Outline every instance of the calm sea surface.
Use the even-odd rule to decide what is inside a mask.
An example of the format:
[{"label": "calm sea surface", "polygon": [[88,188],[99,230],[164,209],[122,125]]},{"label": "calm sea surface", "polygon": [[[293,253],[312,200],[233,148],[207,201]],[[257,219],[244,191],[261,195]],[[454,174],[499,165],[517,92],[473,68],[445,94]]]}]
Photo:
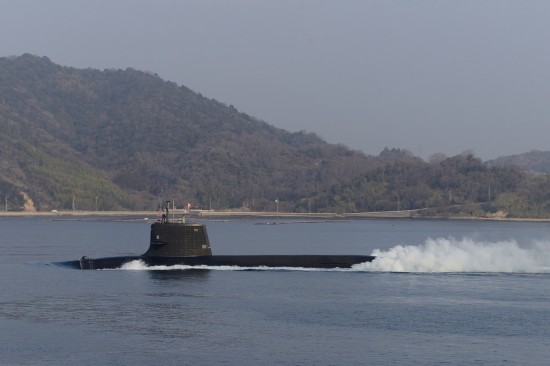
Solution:
[{"label": "calm sea surface", "polygon": [[326,365],[547,365],[550,361],[550,223],[515,223],[466,221],[377,220],[321,222],[276,221],[281,225],[267,225],[261,221],[206,222],[214,254],[375,254],[380,260],[348,270],[235,269],[231,268],[194,269],[185,267],[148,269],[136,262],[127,269],[95,271],[74,270],[54,263],[81,258],[141,254],[148,248],[149,224],[145,222],[107,222],[43,221],[36,219],[0,219],[0,365]]}]

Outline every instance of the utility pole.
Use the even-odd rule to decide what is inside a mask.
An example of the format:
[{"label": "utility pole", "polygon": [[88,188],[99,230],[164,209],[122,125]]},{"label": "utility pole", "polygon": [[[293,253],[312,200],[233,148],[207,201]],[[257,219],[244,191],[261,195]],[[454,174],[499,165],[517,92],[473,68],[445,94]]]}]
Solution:
[{"label": "utility pole", "polygon": [[5,211],[8,212],[8,196],[5,196]]}]

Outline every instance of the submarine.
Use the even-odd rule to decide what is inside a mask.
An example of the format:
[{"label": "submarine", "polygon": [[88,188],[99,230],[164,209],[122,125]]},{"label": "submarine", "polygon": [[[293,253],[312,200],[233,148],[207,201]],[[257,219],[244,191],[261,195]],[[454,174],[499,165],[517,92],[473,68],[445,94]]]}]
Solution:
[{"label": "submarine", "polygon": [[168,266],[177,265],[200,266],[268,267],[337,268],[350,268],[356,264],[372,261],[376,257],[361,255],[213,255],[205,225],[192,223],[178,222],[169,222],[169,207],[167,203],[165,212],[161,219],[151,225],[149,249],[143,254],[138,256],[127,256],[96,258],[82,257],[74,266],[81,269],[114,269],[119,268],[125,264],[137,260],[141,261],[148,266]]}]

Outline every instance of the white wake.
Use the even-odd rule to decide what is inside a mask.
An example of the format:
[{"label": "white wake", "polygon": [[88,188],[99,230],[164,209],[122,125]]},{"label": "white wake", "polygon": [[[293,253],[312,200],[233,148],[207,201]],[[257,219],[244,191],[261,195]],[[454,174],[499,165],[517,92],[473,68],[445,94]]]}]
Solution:
[{"label": "white wake", "polygon": [[140,260],[135,260],[124,264],[118,269],[125,270],[133,270],[138,271],[142,270],[159,271],[182,270],[204,269],[205,270],[234,271],[306,271],[310,272],[329,271],[358,271],[353,269],[329,268],[315,268],[293,267],[278,267],[256,266],[252,267],[236,266],[219,266],[197,265],[193,266],[189,265],[173,265],[167,266],[165,265],[149,266],[144,262]]},{"label": "white wake", "polygon": [[406,272],[459,272],[482,273],[492,272],[507,273],[550,273],[550,241],[537,241],[523,247],[514,240],[491,242],[479,241],[469,238],[457,239],[451,237],[447,238],[427,239],[424,244],[418,246],[406,245],[398,245],[386,251],[376,250],[371,254],[377,257],[373,262],[354,265],[354,269],[360,271]]}]

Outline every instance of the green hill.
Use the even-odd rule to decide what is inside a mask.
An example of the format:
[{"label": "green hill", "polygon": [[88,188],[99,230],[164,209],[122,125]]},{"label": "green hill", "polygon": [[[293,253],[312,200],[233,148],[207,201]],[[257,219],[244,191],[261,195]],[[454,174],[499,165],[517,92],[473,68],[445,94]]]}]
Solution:
[{"label": "green hill", "polygon": [[345,182],[380,164],[379,160],[341,146],[328,144],[312,133],[291,133],[240,112],[233,108],[154,75],[130,69],[110,70],[78,69],[56,65],[47,58],[25,54],[19,57],[0,58],[0,164],[0,194],[9,198],[10,209],[21,209],[25,193],[39,210],[78,208],[83,209],[138,209],[153,208],[166,198],[207,208],[249,207],[260,210],[270,208],[276,198],[285,203],[288,210],[304,209],[308,197]]},{"label": "green hill", "polygon": [[527,171],[534,173],[541,173],[546,174],[550,173],[550,151],[542,151],[534,150],[529,152],[515,155],[500,157],[496,159],[492,160],[487,163],[497,165],[509,165],[516,166]]},{"label": "green hill", "polygon": [[[189,202],[195,207],[219,209],[240,208],[262,211],[275,210],[277,199],[279,210],[289,212],[421,210],[414,214],[438,215],[459,214],[479,215],[499,211],[511,217],[550,217],[550,180],[547,174],[529,174],[522,168],[513,165],[515,160],[485,163],[469,153],[447,158],[441,154],[426,162],[401,149],[386,149],[376,158],[340,145],[328,144],[313,133],[285,131],[177,84],[163,80],[155,75],[131,69],[113,70],[78,69],[57,65],[45,57],[26,56],[0,58],[0,200],[11,210],[28,210],[77,209],[81,210],[154,209],[165,200],[174,200],[179,207]],[[534,170],[547,172],[548,154],[532,152],[527,158]]]}]

